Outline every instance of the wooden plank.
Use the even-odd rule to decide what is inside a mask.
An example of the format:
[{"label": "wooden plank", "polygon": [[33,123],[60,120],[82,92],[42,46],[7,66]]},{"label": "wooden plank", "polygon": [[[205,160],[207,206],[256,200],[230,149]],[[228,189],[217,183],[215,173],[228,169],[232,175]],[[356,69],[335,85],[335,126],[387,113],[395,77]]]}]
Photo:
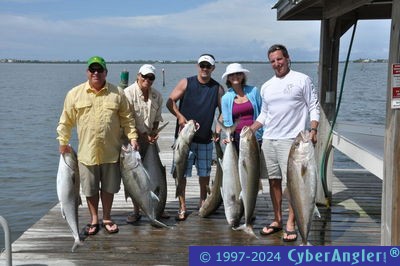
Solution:
[{"label": "wooden plank", "polygon": [[[145,216],[135,225],[126,224],[125,220],[132,207],[130,203],[125,202],[123,190],[116,194],[111,218],[120,226],[120,233],[111,236],[102,229],[97,235],[86,238],[82,246],[74,253],[70,252],[73,243],[73,239],[66,222],[61,217],[59,204],[55,205],[52,209],[12,244],[14,264],[79,265],[130,265],[134,264],[147,265],[188,265],[189,247],[196,245],[237,245],[241,246],[298,245],[301,239],[294,243],[283,243],[281,233],[265,237],[260,236],[258,232],[261,228],[272,221],[273,215],[267,180],[262,180],[264,190],[258,194],[254,229],[259,238],[252,238],[243,232],[232,230],[227,224],[222,206],[209,218],[201,218],[197,213],[197,205],[199,201],[199,190],[197,178],[189,178],[187,188],[187,203],[190,214],[185,222],[177,222],[172,218],[163,220],[171,229],[152,227]],[[322,218],[314,218],[309,240],[313,245],[379,245],[380,225],[380,213],[382,181],[367,172],[358,172],[336,171],[333,180],[332,192],[333,190],[332,207],[319,206]],[[171,140],[170,135],[174,126],[172,122],[160,135],[161,158],[167,169],[168,195],[166,210],[173,217],[178,209],[178,203],[174,196],[175,187],[173,178],[169,172],[172,159]],[[89,219],[86,201],[79,209],[80,224],[82,228]],[[287,201],[283,200],[283,219],[287,220]],[[166,120],[173,121],[173,117],[166,115]],[[0,263],[5,259],[1,256]]]}]

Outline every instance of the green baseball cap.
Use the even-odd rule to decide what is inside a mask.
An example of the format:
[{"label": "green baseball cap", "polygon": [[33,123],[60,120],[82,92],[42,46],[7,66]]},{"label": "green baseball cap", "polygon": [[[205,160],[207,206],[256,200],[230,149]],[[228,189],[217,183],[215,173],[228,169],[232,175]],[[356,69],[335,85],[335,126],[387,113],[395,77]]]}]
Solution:
[{"label": "green baseball cap", "polygon": [[91,64],[96,63],[100,64],[104,69],[107,69],[105,60],[103,60],[105,59],[99,56],[94,56],[90,58],[89,59],[87,63],[88,68]]}]

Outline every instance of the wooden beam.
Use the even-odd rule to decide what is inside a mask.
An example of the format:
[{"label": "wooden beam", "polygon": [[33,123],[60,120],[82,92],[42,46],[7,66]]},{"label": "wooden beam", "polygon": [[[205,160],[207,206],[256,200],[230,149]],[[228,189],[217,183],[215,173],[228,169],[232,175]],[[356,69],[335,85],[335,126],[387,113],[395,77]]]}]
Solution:
[{"label": "wooden beam", "polygon": [[339,17],[344,15],[349,12],[353,11],[365,5],[371,4],[372,0],[336,0],[334,1],[325,1],[325,4],[323,13],[323,17],[326,18]]},{"label": "wooden beam", "polygon": [[333,153],[331,153],[332,142],[329,138],[329,132],[331,127],[330,123],[334,117],[336,112],[337,77],[338,71],[339,49],[340,37],[338,22],[336,19],[330,19],[321,21],[320,55],[319,74],[319,97],[321,109],[320,121],[318,137],[318,141],[316,145],[316,156],[318,165],[318,169],[321,177],[325,176],[327,188],[326,186],[325,196],[321,181],[319,182],[316,201],[320,204],[330,204],[332,194],[331,181],[333,158]]},{"label": "wooden beam", "polygon": [[391,75],[391,66],[395,63],[400,63],[400,11],[400,1],[393,1],[392,12],[392,17],[390,41],[389,63],[387,97],[386,114],[386,128],[385,137],[384,160],[384,169],[382,209],[382,219],[381,244],[384,245],[396,246],[400,244],[400,109],[391,109],[392,84]]}]

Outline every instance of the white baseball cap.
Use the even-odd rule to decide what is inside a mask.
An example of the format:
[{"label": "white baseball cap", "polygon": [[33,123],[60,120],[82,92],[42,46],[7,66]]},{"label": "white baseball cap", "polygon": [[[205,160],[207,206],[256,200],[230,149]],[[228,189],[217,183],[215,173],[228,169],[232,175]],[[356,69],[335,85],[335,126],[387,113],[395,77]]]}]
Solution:
[{"label": "white baseball cap", "polygon": [[207,62],[211,64],[213,66],[215,65],[215,61],[211,56],[207,55],[203,55],[201,56],[200,56],[198,60],[198,64],[200,64],[202,62]]},{"label": "white baseball cap", "polygon": [[138,73],[142,74],[143,75],[151,74],[155,75],[155,67],[153,65],[147,64],[145,64],[141,66]]}]

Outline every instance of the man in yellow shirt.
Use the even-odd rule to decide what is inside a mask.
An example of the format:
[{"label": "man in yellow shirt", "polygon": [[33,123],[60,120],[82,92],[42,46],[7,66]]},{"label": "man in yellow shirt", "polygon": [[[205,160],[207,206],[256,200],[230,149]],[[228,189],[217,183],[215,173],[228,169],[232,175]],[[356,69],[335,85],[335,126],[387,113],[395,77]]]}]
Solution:
[{"label": "man in yellow shirt", "polygon": [[78,139],[78,161],[82,192],[86,196],[88,207],[91,217],[91,221],[85,229],[85,235],[95,235],[99,230],[98,206],[100,197],[101,199],[103,210],[103,227],[109,233],[118,233],[118,227],[111,219],[111,211],[114,195],[120,188],[121,176],[118,162],[121,146],[121,127],[134,149],[138,150],[137,136],[134,119],[130,111],[128,102],[123,90],[111,84],[106,81],[107,69],[105,60],[97,55],[88,59],[86,72],[88,80],[72,89],[67,93],[57,129],[59,144],[59,150],[61,154],[71,152],[70,146],[68,144],[71,137],[72,128],[76,126]]}]

